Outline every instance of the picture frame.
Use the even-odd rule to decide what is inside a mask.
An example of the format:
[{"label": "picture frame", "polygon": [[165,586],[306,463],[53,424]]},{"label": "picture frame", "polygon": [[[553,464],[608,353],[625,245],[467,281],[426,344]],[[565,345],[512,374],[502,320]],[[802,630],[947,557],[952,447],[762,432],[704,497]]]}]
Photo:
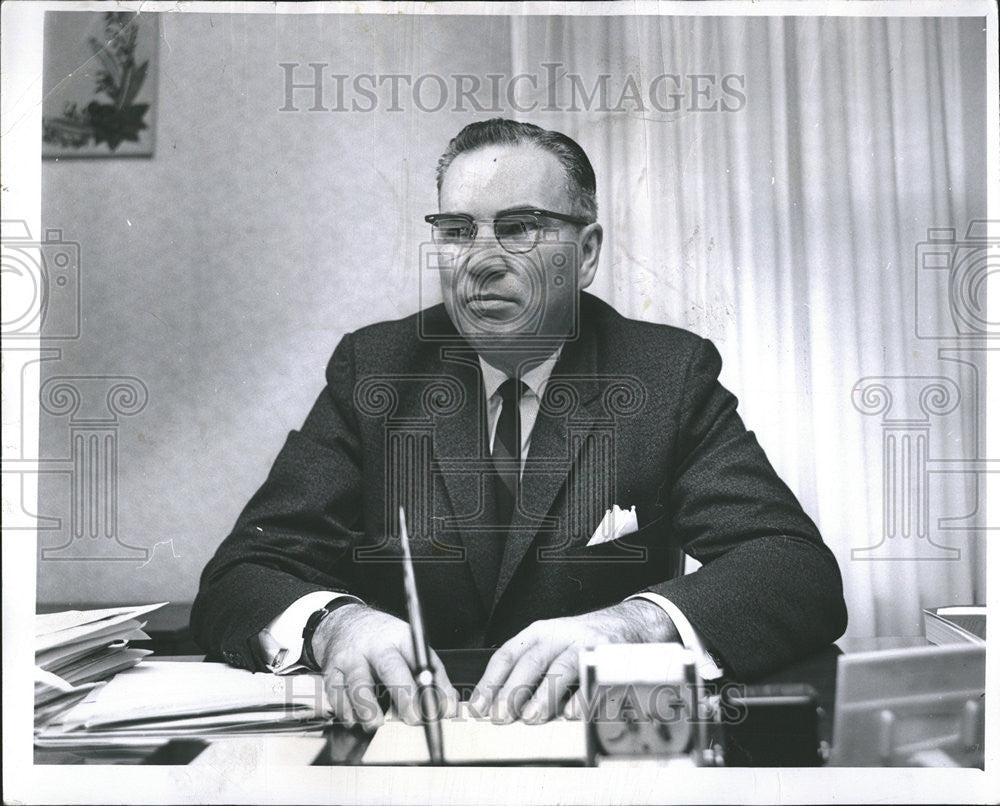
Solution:
[{"label": "picture frame", "polygon": [[42,157],[50,160],[85,157],[153,157],[155,144],[158,15],[116,11],[101,13],[48,13],[45,19],[45,54],[43,80]]}]

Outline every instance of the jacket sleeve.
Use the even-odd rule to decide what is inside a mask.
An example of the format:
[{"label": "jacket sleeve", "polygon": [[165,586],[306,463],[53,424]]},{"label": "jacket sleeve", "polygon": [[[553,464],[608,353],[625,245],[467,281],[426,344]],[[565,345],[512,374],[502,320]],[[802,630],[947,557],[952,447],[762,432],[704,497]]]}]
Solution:
[{"label": "jacket sleeve", "polygon": [[350,592],[358,587],[352,549],[363,536],[360,441],[353,407],[354,369],[350,334],[341,340],[327,367],[327,384],[299,431],[291,431],[264,484],[245,507],[230,535],[224,540],[203,571],[191,618],[193,637],[212,659],[221,659],[244,668],[263,669],[267,662],[260,654],[258,632],[301,596],[319,590]]},{"label": "jacket sleeve", "polygon": [[848,622],[839,568],[833,555],[789,488],[777,476],[752,432],[747,431],[737,413],[737,399],[717,381],[722,361],[715,346],[702,339],[689,364],[677,432],[678,460],[661,493],[671,515],[671,531],[689,554],[704,565],[696,572],[650,587],[680,608],[722,662],[729,677],[751,680],[838,639]]}]

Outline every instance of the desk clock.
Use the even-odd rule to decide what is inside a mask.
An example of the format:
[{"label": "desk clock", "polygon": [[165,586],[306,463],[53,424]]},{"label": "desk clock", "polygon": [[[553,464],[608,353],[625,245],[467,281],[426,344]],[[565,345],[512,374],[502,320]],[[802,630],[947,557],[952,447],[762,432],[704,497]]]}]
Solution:
[{"label": "desk clock", "polygon": [[700,748],[705,747],[705,725],[701,718],[702,686],[696,672],[693,653],[678,644],[610,644],[584,650],[580,655],[588,760],[592,765],[614,758],[643,759],[688,759],[700,764]]}]

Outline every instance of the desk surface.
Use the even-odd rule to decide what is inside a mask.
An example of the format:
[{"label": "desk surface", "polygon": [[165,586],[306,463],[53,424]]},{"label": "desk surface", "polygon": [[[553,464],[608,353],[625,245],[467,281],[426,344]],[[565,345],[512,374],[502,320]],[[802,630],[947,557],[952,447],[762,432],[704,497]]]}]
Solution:
[{"label": "desk surface", "polygon": [[[756,682],[761,684],[804,683],[811,685],[817,691],[817,702],[820,709],[819,739],[831,741],[833,708],[835,698],[837,659],[841,654],[923,645],[927,642],[921,637],[881,637],[883,638],[844,639],[814,655],[803,659]],[[449,678],[465,698],[479,679],[491,654],[490,650],[443,650],[439,653],[448,670]],[[348,730],[339,726],[332,726],[327,732],[328,744],[317,764],[358,764],[371,736],[358,729]],[[35,764],[140,763],[147,754],[106,752],[82,754],[64,750],[35,749]],[[182,744],[176,747],[177,754],[170,750],[159,754],[158,763],[167,764],[187,763],[183,752],[195,752]],[[161,660],[188,661],[201,661],[200,655],[160,656]]]}]

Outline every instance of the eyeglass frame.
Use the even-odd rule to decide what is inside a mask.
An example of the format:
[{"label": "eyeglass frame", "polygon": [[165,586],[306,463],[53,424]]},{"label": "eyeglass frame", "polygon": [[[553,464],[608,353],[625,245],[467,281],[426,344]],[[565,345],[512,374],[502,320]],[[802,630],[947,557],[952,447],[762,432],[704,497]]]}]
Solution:
[{"label": "eyeglass frame", "polygon": [[541,234],[542,227],[535,228],[535,241],[526,249],[517,251],[509,249],[496,234],[496,223],[509,216],[528,215],[536,218],[543,217],[572,224],[578,226],[585,226],[596,222],[587,218],[565,214],[538,208],[517,208],[503,212],[492,219],[476,219],[470,215],[462,213],[436,213],[425,215],[424,220],[432,226],[432,240],[436,221],[447,218],[462,219],[471,224],[472,230],[467,242],[460,244],[438,244],[442,246],[459,246],[466,248],[475,241],[478,234],[477,224],[482,221],[490,221],[494,237],[502,248],[510,254],[525,254],[533,250],[538,244]]}]

